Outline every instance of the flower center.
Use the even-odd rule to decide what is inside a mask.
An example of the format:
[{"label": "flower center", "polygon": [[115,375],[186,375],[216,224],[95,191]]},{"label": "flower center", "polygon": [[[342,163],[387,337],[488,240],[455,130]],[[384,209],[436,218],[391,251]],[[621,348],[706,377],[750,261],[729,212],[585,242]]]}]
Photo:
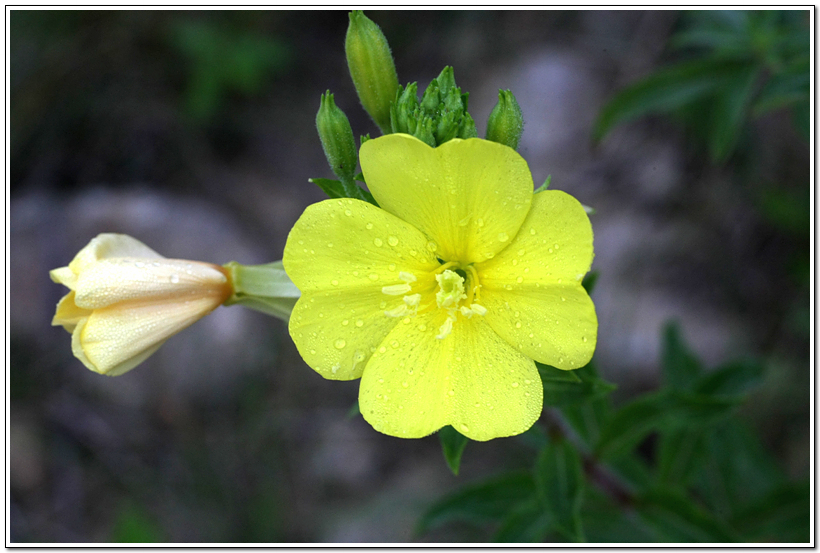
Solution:
[{"label": "flower center", "polygon": [[[472,265],[464,266],[457,262],[449,262],[441,265],[434,271],[423,276],[420,281],[412,273],[400,272],[398,277],[405,283],[383,287],[382,292],[387,295],[403,295],[403,304],[385,312],[386,316],[395,317],[415,316],[420,312],[428,312],[436,308],[446,310],[447,318],[439,330],[437,339],[443,339],[450,334],[459,314],[470,319],[474,314],[482,316],[487,312],[486,308],[479,304],[480,294],[480,283],[478,273]],[[422,293],[412,293],[417,281],[419,286],[430,290],[433,278],[437,284],[438,289],[435,295],[435,304],[427,291],[424,295],[430,300],[422,305]]]}]

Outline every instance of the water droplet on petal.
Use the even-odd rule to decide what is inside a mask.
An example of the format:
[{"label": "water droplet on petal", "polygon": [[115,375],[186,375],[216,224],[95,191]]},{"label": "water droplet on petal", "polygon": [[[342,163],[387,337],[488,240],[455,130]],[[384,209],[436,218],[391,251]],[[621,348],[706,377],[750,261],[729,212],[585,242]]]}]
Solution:
[{"label": "water droplet on petal", "polygon": [[513,382],[512,385],[513,388],[517,388],[519,385],[519,383],[517,382]]},{"label": "water droplet on petal", "polygon": [[398,245],[399,241],[397,237],[393,236],[389,236],[388,241],[389,245],[394,247]]},{"label": "water droplet on petal", "polygon": [[374,239],[374,243],[377,247],[381,247],[383,245],[383,241],[381,239],[377,238]]},{"label": "water droplet on petal", "polygon": [[379,279],[379,275],[375,273],[370,273],[369,275],[369,279],[373,281],[375,281]]},{"label": "water droplet on petal", "polygon": [[358,327],[362,327],[364,323],[364,321],[360,319],[356,321],[355,324]]},{"label": "water droplet on petal", "polygon": [[335,344],[334,344],[337,349],[343,349],[346,345],[346,341],[342,339],[339,339],[335,341]]},{"label": "water droplet on petal", "polygon": [[368,222],[366,225],[366,229],[371,230],[373,228],[373,224]]},{"label": "water droplet on petal", "polygon": [[169,277],[169,281],[173,284],[175,284],[179,283],[179,276],[175,274],[173,274]]},{"label": "water droplet on petal", "polygon": [[500,242],[506,242],[508,239],[509,241],[509,237],[506,233],[502,232],[500,233],[499,233],[497,237]]}]

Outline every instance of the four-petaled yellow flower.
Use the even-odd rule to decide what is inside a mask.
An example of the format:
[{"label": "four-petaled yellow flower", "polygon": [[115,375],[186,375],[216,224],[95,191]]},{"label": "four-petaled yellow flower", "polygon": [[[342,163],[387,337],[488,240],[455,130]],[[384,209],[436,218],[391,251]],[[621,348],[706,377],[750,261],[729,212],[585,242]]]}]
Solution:
[{"label": "four-petaled yellow flower", "polygon": [[59,302],[52,324],[61,325],[72,335],[72,348],[74,355],[93,371],[111,376],[123,374],[136,366],[152,354],[170,337],[209,313],[229,298],[233,291],[225,270],[221,267],[206,263],[165,258],[134,238],[119,234],[100,234],[78,253],[68,266],[50,271],[51,280],[66,285],[71,291]]},{"label": "four-petaled yellow flower", "polygon": [[290,318],[289,331],[305,362],[327,379],[349,380],[361,377],[359,404],[362,415],[377,430],[397,437],[420,438],[449,424],[471,439],[482,441],[525,432],[542,413],[543,389],[534,360],[563,369],[580,368],[591,359],[597,336],[597,320],[592,302],[580,283],[593,258],[591,223],[579,201],[560,191],[533,192],[533,181],[525,160],[509,147],[480,139],[452,140],[434,149],[409,135],[393,134],[367,141],[360,149],[360,161],[369,189],[382,208],[354,199],[327,200],[308,207],[291,231],[284,252],[284,268],[302,293]]}]

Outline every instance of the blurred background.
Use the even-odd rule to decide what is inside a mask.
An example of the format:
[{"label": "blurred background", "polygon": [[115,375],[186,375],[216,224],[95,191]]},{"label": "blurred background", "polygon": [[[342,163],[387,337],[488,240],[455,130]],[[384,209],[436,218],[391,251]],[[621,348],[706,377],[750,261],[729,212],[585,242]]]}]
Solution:
[{"label": "blurred background", "polygon": [[[129,233],[167,257],[249,264],[280,260],[288,231],[306,206],[326,197],[306,179],[331,176],[313,125],[321,93],[330,88],[357,134],[379,133],[359,104],[345,65],[344,40],[348,19],[345,11],[12,11],[10,17],[10,517],[12,542],[385,542],[466,540],[469,535],[413,532],[421,512],[455,486],[530,462],[527,440],[509,439],[467,445],[459,477],[450,475],[435,436],[411,441],[382,436],[348,412],[357,398],[358,382],[326,382],[302,362],[281,321],[236,307],[220,309],[171,340],[144,364],[121,378],[93,374],[71,355],[69,334],[50,324],[56,303],[67,291],[48,279],[48,270],[65,265],[98,232]],[[699,112],[649,115],[616,125],[600,142],[592,139],[599,113],[616,92],[682,57],[671,40],[697,16],[673,11],[387,11],[365,13],[383,28],[392,48],[400,80],[425,86],[447,65],[454,65],[457,84],[470,93],[469,109],[482,136],[500,87],[514,91],[526,121],[520,152],[530,165],[537,186],[546,179],[592,208],[598,283],[593,295],[599,318],[598,365],[604,377],[618,385],[617,402],[658,386],[662,327],[677,320],[688,345],[709,367],[735,358],[760,358],[766,365],[765,381],[741,412],[790,476],[803,479],[810,469],[810,256],[810,170],[808,115],[785,101],[755,112],[742,96],[729,96],[726,111],[741,114],[722,144],[698,132]],[[807,11],[776,16],[778,30],[809,28]],[[760,60],[776,57],[772,43],[751,41]]]}]

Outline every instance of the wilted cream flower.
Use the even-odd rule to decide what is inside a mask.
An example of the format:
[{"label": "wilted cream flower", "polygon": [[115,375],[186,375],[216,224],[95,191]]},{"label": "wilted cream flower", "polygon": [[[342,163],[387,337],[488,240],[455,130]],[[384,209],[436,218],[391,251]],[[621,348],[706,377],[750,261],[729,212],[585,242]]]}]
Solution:
[{"label": "wilted cream flower", "polygon": [[68,266],[50,271],[51,279],[68,287],[71,291],[58,304],[52,325],[62,325],[72,336],[72,348],[74,355],[93,371],[111,376],[123,374],[138,365],[152,354],[170,337],[206,315],[231,297],[233,290],[225,268],[207,263],[165,258],[134,238],[120,234],[100,234],[78,253]]}]

